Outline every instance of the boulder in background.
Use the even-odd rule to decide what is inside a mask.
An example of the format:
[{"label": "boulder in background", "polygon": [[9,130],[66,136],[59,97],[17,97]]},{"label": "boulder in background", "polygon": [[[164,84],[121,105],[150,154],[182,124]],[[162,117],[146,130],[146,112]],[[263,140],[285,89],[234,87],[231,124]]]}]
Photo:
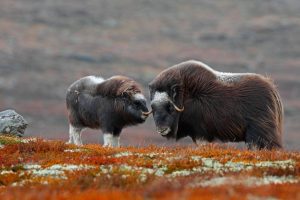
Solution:
[{"label": "boulder in background", "polygon": [[7,110],[0,112],[0,134],[9,134],[21,137],[23,136],[28,123],[22,116],[15,111],[13,110]]}]

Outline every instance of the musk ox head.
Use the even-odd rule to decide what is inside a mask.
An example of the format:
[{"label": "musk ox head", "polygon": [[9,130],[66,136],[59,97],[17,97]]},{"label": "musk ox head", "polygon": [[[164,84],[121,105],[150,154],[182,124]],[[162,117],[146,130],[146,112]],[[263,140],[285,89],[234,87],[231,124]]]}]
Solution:
[{"label": "musk ox head", "polygon": [[150,113],[146,105],[146,100],[144,96],[140,93],[137,93],[132,96],[128,96],[126,100],[125,113],[128,113],[129,116],[132,120],[133,121],[137,123],[142,123],[146,120]]},{"label": "musk ox head", "polygon": [[180,74],[175,70],[169,70],[164,71],[160,74],[149,84],[151,103],[152,110],[154,119],[156,126],[157,132],[163,136],[168,138],[175,137],[177,133],[178,126],[178,122],[181,114],[184,110],[183,103],[183,90],[182,84],[180,78]]},{"label": "musk ox head", "polygon": [[[105,96],[110,96],[114,98],[116,97],[120,100],[115,100],[115,108],[117,112],[121,115],[123,114],[126,119],[132,122],[131,124],[142,123],[146,120],[150,113],[146,105],[146,100],[144,96],[141,91],[140,86],[133,80],[127,77],[121,76],[114,76],[105,82],[100,88],[99,87],[97,93],[105,94]],[[103,91],[98,91],[101,89]]]}]

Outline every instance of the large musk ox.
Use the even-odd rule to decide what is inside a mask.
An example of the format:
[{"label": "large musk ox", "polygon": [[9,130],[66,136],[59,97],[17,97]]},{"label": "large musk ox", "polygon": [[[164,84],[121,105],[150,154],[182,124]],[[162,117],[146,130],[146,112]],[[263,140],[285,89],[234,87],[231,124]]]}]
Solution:
[{"label": "large musk ox", "polygon": [[171,67],[162,72],[149,84],[151,99],[151,105],[158,134],[159,132],[163,137],[179,139],[186,136],[190,136],[195,143],[206,141],[211,142],[215,140],[226,142],[237,142],[244,141],[249,148],[264,148],[269,149],[282,147],[282,135],[283,109],[280,97],[274,84],[270,79],[261,75],[252,73],[227,73],[216,71],[200,61],[187,61]]},{"label": "large musk ox", "polygon": [[112,146],[114,147],[119,146],[119,136],[123,128],[127,126],[139,124],[144,122],[149,114],[148,110],[146,106],[146,101],[144,96],[141,92],[139,85],[134,81],[124,76],[114,76],[106,80],[100,77],[92,76],[87,76],[76,81],[68,88],[66,96],[66,103],[68,112],[69,124],[69,135],[70,133],[69,143],[74,143],[80,145],[82,144],[81,135],[81,131],[85,128],[102,129],[104,141],[104,146]]}]

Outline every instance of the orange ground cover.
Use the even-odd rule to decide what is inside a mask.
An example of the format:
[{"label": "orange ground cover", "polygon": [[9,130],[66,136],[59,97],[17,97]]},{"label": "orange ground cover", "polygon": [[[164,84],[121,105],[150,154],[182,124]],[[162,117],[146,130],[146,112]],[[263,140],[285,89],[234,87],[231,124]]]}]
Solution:
[{"label": "orange ground cover", "polygon": [[107,148],[94,144],[81,146],[69,145],[61,141],[47,141],[40,139],[19,139],[0,136],[0,195],[0,199],[85,199],[213,199],[253,199],[257,198],[300,199],[300,153],[283,151],[255,151],[241,150],[221,145],[214,144],[198,147],[160,147],[152,146],[140,148],[135,147]]}]

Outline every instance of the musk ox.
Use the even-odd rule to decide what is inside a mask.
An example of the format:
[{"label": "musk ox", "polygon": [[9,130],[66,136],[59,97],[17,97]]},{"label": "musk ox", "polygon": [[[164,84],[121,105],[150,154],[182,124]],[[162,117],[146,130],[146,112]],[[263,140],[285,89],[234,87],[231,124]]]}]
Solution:
[{"label": "musk ox", "polygon": [[244,141],[249,148],[265,148],[269,149],[282,147],[282,135],[283,109],[280,97],[274,84],[270,79],[261,75],[252,73],[226,73],[217,71],[203,63],[198,61],[187,61],[171,67],[162,72],[149,84],[151,99],[151,105],[154,119],[158,133],[167,138],[174,138],[177,140],[183,137],[190,136],[195,143],[203,141],[211,142],[217,140],[224,142],[237,142]]},{"label": "musk ox", "polygon": [[149,114],[148,110],[146,106],[146,101],[144,96],[141,92],[139,85],[131,79],[123,76],[114,76],[106,80],[100,77],[92,76],[87,76],[76,81],[68,88],[66,96],[66,104],[68,113],[69,125],[69,143],[74,143],[78,145],[82,145],[81,132],[84,128],[101,129],[103,133],[104,142],[104,146],[112,146],[114,147],[119,146],[119,136],[123,128],[127,126],[139,124],[144,122]]}]

